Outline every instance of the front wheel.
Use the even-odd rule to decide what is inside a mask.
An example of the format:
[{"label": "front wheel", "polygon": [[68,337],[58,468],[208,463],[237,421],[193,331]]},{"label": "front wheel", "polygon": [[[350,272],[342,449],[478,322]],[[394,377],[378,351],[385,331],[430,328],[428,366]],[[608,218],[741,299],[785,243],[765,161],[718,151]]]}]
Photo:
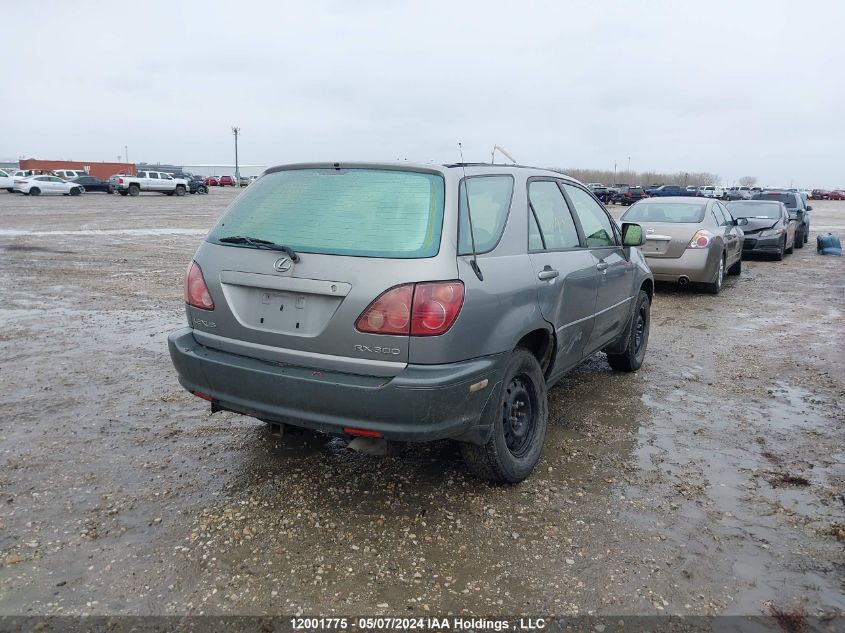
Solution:
[{"label": "front wheel", "polygon": [[640,290],[632,319],[626,332],[627,342],[623,352],[616,354],[607,353],[608,363],[613,370],[630,372],[638,370],[642,365],[645,355],[650,329],[650,300],[646,291]]},{"label": "front wheel", "polygon": [[517,483],[528,477],[539,460],[543,445],[548,421],[547,389],[544,375],[535,356],[525,348],[518,348],[512,352],[505,372],[501,394],[497,406],[493,406],[490,422],[493,428],[490,439],[483,445],[461,443],[461,449],[465,460],[473,472],[481,478],[500,483]]},{"label": "front wheel", "polygon": [[207,187],[203,185],[204,186],[199,186],[197,189],[197,194],[202,194],[200,195],[208,194],[208,189]]},{"label": "front wheel", "polygon": [[177,196],[183,196],[186,194],[186,190],[184,186],[179,184],[176,188],[175,192]]},{"label": "front wheel", "polygon": [[741,256],[727,271],[729,275],[738,276],[741,274],[742,268],[742,261]]}]

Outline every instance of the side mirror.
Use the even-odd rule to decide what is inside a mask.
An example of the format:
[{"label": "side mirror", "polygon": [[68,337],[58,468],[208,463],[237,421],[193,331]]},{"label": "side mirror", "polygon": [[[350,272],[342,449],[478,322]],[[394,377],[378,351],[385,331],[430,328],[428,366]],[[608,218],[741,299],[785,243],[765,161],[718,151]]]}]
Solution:
[{"label": "side mirror", "polygon": [[812,210],[812,206],[809,206],[809,204],[806,208],[807,211],[811,211]]},{"label": "side mirror", "polygon": [[640,246],[645,243],[645,235],[642,228],[639,224],[631,223],[622,223],[622,241],[624,247]]},{"label": "side mirror", "polygon": [[744,226],[748,224],[748,219],[745,217],[735,218],[735,225],[738,226]]}]

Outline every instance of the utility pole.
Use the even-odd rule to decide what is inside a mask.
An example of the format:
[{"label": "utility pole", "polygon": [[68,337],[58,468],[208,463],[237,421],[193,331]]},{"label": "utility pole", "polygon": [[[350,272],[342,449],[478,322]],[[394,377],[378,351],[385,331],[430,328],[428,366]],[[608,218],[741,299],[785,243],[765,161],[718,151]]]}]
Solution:
[{"label": "utility pole", "polygon": [[629,155],[628,158],[627,172],[630,173],[630,164],[631,158]]},{"label": "utility pole", "polygon": [[238,151],[238,136],[240,132],[240,128],[236,126],[232,126],[231,128],[235,138],[235,176],[236,186],[240,187],[240,176],[239,172]]},{"label": "utility pole", "polygon": [[129,162],[128,147],[126,144],[124,147],[125,150],[124,155],[127,163]]}]

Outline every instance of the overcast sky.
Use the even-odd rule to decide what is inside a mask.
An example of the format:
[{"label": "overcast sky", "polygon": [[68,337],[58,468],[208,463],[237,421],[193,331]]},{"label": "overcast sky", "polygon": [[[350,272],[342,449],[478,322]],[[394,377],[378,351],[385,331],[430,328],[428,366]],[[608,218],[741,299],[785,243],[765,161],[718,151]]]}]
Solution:
[{"label": "overcast sky", "polygon": [[729,185],[742,175],[756,175],[764,185],[845,187],[845,1],[752,1],[432,2],[341,1],[335,2],[43,2],[3,4],[2,49],[6,62],[0,97],[0,157],[115,161],[127,144],[132,162],[234,163],[232,124],[241,126],[240,162],[270,165],[305,160],[392,159],[457,162],[457,141],[463,141],[465,160],[488,160],[493,144],[502,145],[521,163],[545,166],[623,169],[650,170],[716,172]]}]

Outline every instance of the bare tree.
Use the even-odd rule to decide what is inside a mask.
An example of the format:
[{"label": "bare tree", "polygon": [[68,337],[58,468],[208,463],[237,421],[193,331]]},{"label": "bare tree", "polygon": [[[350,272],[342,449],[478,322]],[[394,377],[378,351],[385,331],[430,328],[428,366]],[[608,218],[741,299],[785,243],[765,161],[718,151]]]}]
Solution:
[{"label": "bare tree", "polygon": [[753,176],[742,176],[738,181],[741,186],[750,187],[754,186],[757,182],[757,178]]},{"label": "bare tree", "polygon": [[627,170],[615,172],[611,170],[583,169],[576,168],[566,169],[553,168],[554,170],[568,175],[586,183],[597,182],[607,185],[622,183],[630,185],[642,185],[647,187],[655,185],[668,184],[697,186],[717,184],[720,180],[718,175],[705,172],[678,172],[673,174],[649,171],[637,172]]}]

